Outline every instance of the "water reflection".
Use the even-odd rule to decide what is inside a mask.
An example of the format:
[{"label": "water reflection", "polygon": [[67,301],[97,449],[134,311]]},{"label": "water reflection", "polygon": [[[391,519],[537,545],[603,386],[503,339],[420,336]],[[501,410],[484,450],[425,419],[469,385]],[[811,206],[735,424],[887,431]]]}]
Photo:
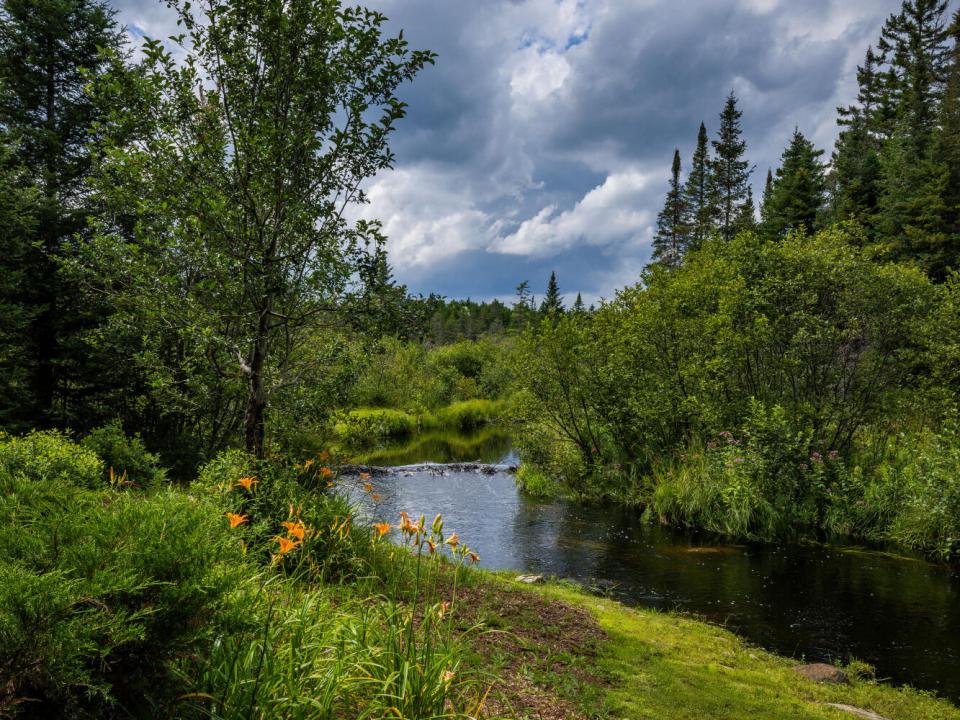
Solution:
[{"label": "water reflection", "polygon": [[483,567],[560,576],[607,587],[624,602],[696,613],[725,625],[758,644],[787,655],[819,661],[856,657],[876,665],[879,676],[936,691],[960,700],[960,580],[945,567],[868,552],[829,547],[792,545],[736,545],[705,535],[680,532],[641,521],[635,512],[617,507],[585,507],[563,502],[544,502],[520,496],[510,474],[430,473],[377,477],[375,485],[383,500],[366,510],[380,519],[394,520],[400,510],[429,516],[443,512],[448,529],[454,529],[480,554]]}]

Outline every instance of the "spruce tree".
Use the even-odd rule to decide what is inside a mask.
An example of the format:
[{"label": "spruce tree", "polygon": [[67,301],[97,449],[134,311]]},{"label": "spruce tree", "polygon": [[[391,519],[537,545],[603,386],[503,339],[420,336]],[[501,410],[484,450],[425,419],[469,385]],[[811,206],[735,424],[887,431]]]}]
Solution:
[{"label": "spruce tree", "polygon": [[762,224],[767,222],[769,217],[771,200],[773,193],[773,186],[774,182],[772,169],[768,168],[768,172],[766,177],[763,194],[762,193],[760,211]]},{"label": "spruce tree", "polygon": [[696,146],[691,163],[691,168],[685,185],[683,194],[690,223],[688,249],[697,249],[709,235],[713,228],[714,209],[711,202],[710,183],[710,162],[708,134],[705,125],[701,123],[698,134]]},{"label": "spruce tree", "polygon": [[756,224],[755,205],[753,196],[752,187],[748,185],[746,197],[744,201],[738,208],[737,215],[735,221],[735,233],[748,232],[756,229]]},{"label": "spruce tree", "polygon": [[[109,63],[104,52],[123,53],[123,35],[107,5],[96,0],[3,0],[0,10],[0,125],[18,139],[13,151],[17,162],[30,173],[26,180],[40,189],[41,196],[35,206],[31,250],[23,259],[22,301],[29,309],[31,342],[20,361],[31,368],[29,411],[37,424],[49,424],[61,418],[62,394],[68,384],[63,377],[66,367],[86,364],[86,358],[67,359],[64,341],[84,320],[77,316],[78,292],[57,271],[77,232],[84,228],[91,209],[87,203],[85,182],[91,166],[91,130],[103,113],[85,87],[105,71]],[[0,245],[0,254],[9,256],[9,248]],[[68,385],[77,385],[75,377]]]},{"label": "spruce tree", "polygon": [[689,242],[688,236],[689,230],[688,213],[680,178],[681,174],[681,161],[679,149],[675,149],[668,192],[664,206],[657,219],[657,231],[653,241],[653,260],[667,267],[678,267]]},{"label": "spruce tree", "polygon": [[947,268],[960,269],[960,9],[955,14],[950,28],[953,41],[942,103],[940,108],[939,129],[934,142],[934,154],[946,169],[946,182],[942,195],[944,206],[944,242],[931,259],[932,269],[935,277],[943,276]]},{"label": "spruce tree", "polygon": [[820,159],[824,152],[817,148],[796,128],[789,144],[782,155],[780,167],[776,170],[776,175],[765,210],[764,232],[771,238],[781,237],[790,231],[801,230],[811,233],[815,231],[818,218],[826,203],[826,188],[825,167]]},{"label": "spruce tree", "polygon": [[544,315],[550,317],[556,317],[563,313],[564,309],[555,272],[551,272],[546,293],[540,307],[540,312]]},{"label": "spruce tree", "polygon": [[948,30],[945,24],[947,0],[905,0],[900,13],[891,15],[882,29],[878,48],[891,66],[893,86],[888,89],[896,99],[900,130],[908,140],[905,149],[913,160],[918,160],[927,157],[937,116],[937,109],[942,92],[946,66],[948,61]]},{"label": "spruce tree", "polygon": [[736,96],[731,92],[727,99],[721,115],[717,139],[713,141],[714,156],[710,163],[710,189],[717,220],[717,225],[722,237],[727,240],[731,239],[736,231],[736,222],[740,208],[746,200],[749,177],[752,170],[744,156],[747,143],[743,140],[741,124],[742,112],[738,109]]},{"label": "spruce tree", "polygon": [[572,312],[577,315],[583,315],[586,311],[586,307],[582,299],[581,293],[578,292],[574,303],[572,307]]}]

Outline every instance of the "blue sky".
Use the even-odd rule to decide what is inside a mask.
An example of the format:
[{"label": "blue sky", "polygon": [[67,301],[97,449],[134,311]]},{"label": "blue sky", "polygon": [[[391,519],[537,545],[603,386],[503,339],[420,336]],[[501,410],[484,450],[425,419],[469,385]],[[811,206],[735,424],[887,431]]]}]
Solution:
[{"label": "blue sky", "polygon": [[[635,281],[649,256],[656,215],[662,203],[674,147],[680,147],[685,169],[702,119],[712,134],[725,96],[733,89],[740,99],[755,188],[760,189],[768,167],[773,167],[795,126],[829,152],[836,134],[835,106],[849,103],[855,94],[855,69],[889,13],[900,8],[897,0],[371,0],[365,4],[385,12],[393,30],[403,29],[412,46],[434,50],[439,59],[401,93],[410,106],[392,141],[397,157],[396,168],[369,181],[370,203],[358,213],[383,221],[395,275],[413,291],[479,299],[510,296],[523,279],[539,294],[554,269],[568,298],[580,291],[591,302]],[[170,11],[158,0],[115,0],[120,20],[137,33],[163,38],[175,31]]]}]

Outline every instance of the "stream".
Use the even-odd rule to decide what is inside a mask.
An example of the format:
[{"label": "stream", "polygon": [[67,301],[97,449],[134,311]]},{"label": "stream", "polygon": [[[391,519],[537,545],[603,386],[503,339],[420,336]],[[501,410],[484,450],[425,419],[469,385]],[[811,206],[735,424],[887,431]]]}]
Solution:
[{"label": "stream", "polygon": [[[813,662],[858,659],[875,666],[878,678],[898,684],[909,684],[960,701],[960,577],[950,568],[915,558],[854,547],[811,544],[738,544],[722,537],[673,529],[642,521],[637,511],[616,506],[586,506],[559,500],[536,500],[518,493],[513,475],[504,471],[489,473],[453,471],[439,465],[399,470],[371,478],[380,502],[373,503],[369,494],[355,488],[355,497],[370,517],[395,523],[401,510],[429,519],[442,512],[447,532],[454,531],[481,556],[481,567],[570,578],[632,605],[690,613],[729,628],[755,644],[784,655]],[[474,458],[440,452],[445,462],[474,460],[502,464],[516,463],[516,457],[502,441],[474,446]],[[435,459],[413,451],[399,454],[404,464]]]}]

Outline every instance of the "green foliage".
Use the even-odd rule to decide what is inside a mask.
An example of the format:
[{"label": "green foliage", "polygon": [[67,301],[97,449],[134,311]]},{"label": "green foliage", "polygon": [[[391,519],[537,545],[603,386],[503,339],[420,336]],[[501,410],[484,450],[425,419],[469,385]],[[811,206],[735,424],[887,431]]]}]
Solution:
[{"label": "green foliage", "polygon": [[127,436],[117,421],[94,430],[81,441],[83,447],[92,451],[101,459],[108,469],[108,480],[112,470],[114,478],[139,488],[152,488],[166,480],[166,473],[160,464],[158,456],[147,451],[139,435]]},{"label": "green foliage", "polygon": [[[72,476],[66,467],[55,475],[35,464],[11,472],[6,466],[0,469],[0,565],[0,662],[7,680],[0,698],[0,710],[10,711],[17,706],[39,716],[106,718],[150,713],[170,702],[184,687],[172,674],[172,663],[204,649],[218,628],[236,624],[238,619],[228,599],[246,570],[239,545],[223,531],[222,519],[211,504],[171,490],[148,496],[81,489],[90,478]],[[87,451],[59,437],[64,452],[82,456]],[[95,478],[101,482],[102,468],[97,466]]]},{"label": "green foliage", "polygon": [[350,446],[357,447],[367,446],[383,439],[408,437],[414,434],[423,426],[430,426],[434,424],[432,416],[424,423],[425,416],[415,416],[403,411],[384,408],[365,408],[345,412],[336,420],[333,430],[336,437]]},{"label": "green foliage", "polygon": [[443,427],[456,429],[462,431],[471,431],[496,422],[506,411],[506,402],[483,399],[474,399],[454,403],[438,410],[435,414],[438,423]]},{"label": "green foliage", "polygon": [[63,433],[55,431],[35,431],[21,437],[0,437],[0,467],[11,476],[24,476],[36,481],[45,481],[53,483],[69,483],[80,487],[93,489],[106,487],[107,483],[106,467],[93,450],[73,444]]}]

